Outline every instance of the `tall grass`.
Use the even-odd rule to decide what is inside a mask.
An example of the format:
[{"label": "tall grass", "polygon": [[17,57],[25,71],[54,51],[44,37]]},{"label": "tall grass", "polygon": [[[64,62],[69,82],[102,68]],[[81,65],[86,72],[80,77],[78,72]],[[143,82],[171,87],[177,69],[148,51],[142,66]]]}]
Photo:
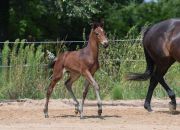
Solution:
[{"label": "tall grass", "polygon": [[[7,67],[2,68],[1,72],[0,83],[1,86],[0,91],[0,98],[12,99],[17,98],[26,98],[24,97],[33,98],[42,98],[44,97],[43,90],[44,92],[43,84],[47,83],[45,75],[46,71],[42,68],[41,64],[43,64],[44,57],[44,53],[42,51],[42,46],[39,46],[35,51],[35,49],[34,45],[25,45],[23,40],[20,44],[18,39],[17,39],[13,45],[9,45],[7,41],[4,45],[4,49],[2,51],[2,66],[9,66]],[[9,46],[12,46],[10,50]]]},{"label": "tall grass", "polygon": [[[50,82],[49,78],[51,70],[47,69],[46,65],[48,62],[45,50],[50,49],[54,50],[51,44],[44,44],[37,46],[33,44],[29,45],[26,45],[23,40],[19,44],[19,40],[16,41],[11,48],[7,41],[1,53],[2,57],[1,61],[2,66],[11,66],[9,67],[0,68],[0,98],[3,99],[31,98],[44,98],[45,96],[47,87]],[[137,82],[131,81],[126,81],[124,78],[125,74],[129,72],[144,72],[146,65],[144,57],[144,53],[140,41],[126,41],[111,43],[107,49],[100,47],[100,54],[99,59],[101,68],[96,72],[95,77],[96,80],[100,86],[101,97],[105,99],[138,99],[145,98],[148,87],[149,81]],[[175,63],[171,68],[166,75],[165,78],[177,95],[180,96],[180,73],[180,67],[178,63]],[[64,82],[68,79],[68,74],[65,74],[62,80],[58,82],[53,92],[52,97],[55,98],[70,98],[68,92],[64,86]],[[73,90],[78,98],[82,98],[82,94],[84,78],[82,77],[74,83]],[[161,86],[158,86],[155,91],[154,96],[159,98],[168,96]],[[68,49],[63,44],[59,44],[57,49],[56,47],[56,52],[62,52]],[[88,95],[88,99],[95,99],[93,87],[90,87]]]}]

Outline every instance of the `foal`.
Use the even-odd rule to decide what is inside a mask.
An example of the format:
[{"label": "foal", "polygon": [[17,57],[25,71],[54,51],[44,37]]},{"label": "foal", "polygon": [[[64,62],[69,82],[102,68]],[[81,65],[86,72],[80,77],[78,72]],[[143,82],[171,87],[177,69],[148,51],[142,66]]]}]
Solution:
[{"label": "foal", "polygon": [[[107,38],[103,29],[103,24],[101,23],[94,23],[92,26],[91,32],[90,32],[88,44],[85,48],[81,49],[78,51],[65,52],[59,55],[54,62],[53,73],[51,82],[48,88],[47,93],[46,101],[44,110],[45,118],[49,117],[48,116],[48,104],[50,96],[57,82],[62,78],[63,74],[63,70],[64,70],[68,71],[70,75],[68,80],[64,83],[67,89],[72,97],[75,103],[75,111],[76,115],[79,111],[80,115],[80,118],[83,118],[83,106],[88,90],[90,84],[94,87],[96,94],[96,95],[98,102],[98,115],[101,116],[102,110],[102,104],[99,93],[99,87],[97,83],[94,79],[93,76],[99,67],[98,56],[99,46],[100,42],[105,48],[109,45],[108,44]],[[77,80],[81,75],[86,78],[84,85],[83,97],[81,105],[79,105],[79,103],[74,94],[72,90],[72,86],[73,82]]]}]

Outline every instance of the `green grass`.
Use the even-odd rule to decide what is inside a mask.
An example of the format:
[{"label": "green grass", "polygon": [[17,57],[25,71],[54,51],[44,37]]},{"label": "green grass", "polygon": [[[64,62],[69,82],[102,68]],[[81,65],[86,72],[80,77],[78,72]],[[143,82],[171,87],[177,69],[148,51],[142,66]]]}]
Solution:
[{"label": "green grass", "polygon": [[[25,45],[23,39],[20,44],[18,39],[11,49],[9,47],[7,41],[2,51],[2,55],[1,64],[4,66],[10,65],[10,68],[0,68],[0,99],[10,99],[25,98],[40,99],[45,97],[47,87],[50,82],[48,78],[51,71],[42,65],[48,63],[47,57],[44,50],[48,49],[53,50],[55,47],[51,46],[52,44],[41,45],[36,48],[33,44],[31,45]],[[129,72],[144,72],[146,65],[144,59],[144,55],[143,50],[141,44],[137,41],[133,42],[133,45],[129,40],[124,42],[110,43],[110,46],[106,49],[100,47],[100,54],[99,59],[101,68],[97,71],[95,75],[95,79],[98,83],[100,87],[101,95],[102,99],[144,99],[146,95],[148,87],[149,81],[138,82],[130,81],[125,81],[124,76]],[[165,76],[168,83],[175,92],[177,96],[180,96],[180,67],[178,63],[173,65]],[[64,83],[68,76],[67,73],[58,83],[54,89],[52,96],[54,98],[70,98],[68,92],[64,86]],[[84,79],[82,76],[80,79],[76,81],[73,85],[73,90],[78,98],[82,98],[83,85]],[[154,96],[160,98],[168,96],[159,84],[154,92]],[[93,88],[91,85],[88,95],[88,99],[96,99]],[[62,45],[58,45],[58,49],[56,48],[56,52],[62,52],[68,49]]]}]

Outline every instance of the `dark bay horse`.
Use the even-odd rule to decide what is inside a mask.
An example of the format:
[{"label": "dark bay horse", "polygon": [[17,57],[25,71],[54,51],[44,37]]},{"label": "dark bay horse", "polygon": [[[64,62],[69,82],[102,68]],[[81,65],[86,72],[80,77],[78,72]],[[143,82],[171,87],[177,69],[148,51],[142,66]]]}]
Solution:
[{"label": "dark bay horse", "polygon": [[[61,54],[54,60],[53,73],[50,84],[47,91],[46,103],[45,104],[44,112],[46,119],[48,116],[48,104],[50,96],[57,82],[61,79],[63,75],[63,71],[65,70],[69,72],[69,78],[65,83],[65,85],[67,89],[72,97],[75,103],[75,109],[76,115],[79,111],[80,115],[80,118],[83,118],[83,106],[88,90],[90,84],[94,87],[96,94],[96,95],[98,102],[98,115],[100,116],[102,112],[102,104],[99,93],[99,86],[93,77],[94,73],[96,72],[99,67],[98,57],[99,45],[100,44],[102,44],[105,48],[108,46],[108,42],[107,38],[103,29],[103,23],[93,23],[91,31],[89,37],[88,45],[84,48],[77,51],[75,51],[65,52]],[[72,86],[73,82],[77,80],[81,75],[86,79],[84,85],[83,97],[81,105],[79,103],[74,94],[72,90]]]},{"label": "dark bay horse", "polygon": [[166,91],[171,100],[169,104],[170,111],[175,111],[176,109],[176,99],[175,94],[167,84],[163,78],[166,73],[171,65],[175,62],[180,62],[180,19],[170,19],[158,23],[150,27],[144,32],[143,41],[144,52],[147,65],[145,72],[143,74],[131,73],[125,77],[129,80],[146,80],[150,78],[150,83],[145,101],[144,106],[144,108],[148,110],[148,111],[152,111],[150,103],[151,103],[151,100],[153,92],[159,82]]}]

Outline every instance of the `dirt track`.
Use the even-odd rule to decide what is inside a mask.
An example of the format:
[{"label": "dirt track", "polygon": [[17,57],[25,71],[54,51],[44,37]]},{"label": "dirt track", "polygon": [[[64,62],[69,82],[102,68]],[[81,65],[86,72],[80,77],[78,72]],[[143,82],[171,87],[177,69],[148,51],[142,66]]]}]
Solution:
[{"label": "dirt track", "polygon": [[[178,104],[177,108],[177,112],[174,116],[169,113],[168,104],[169,100],[157,100],[153,99],[152,102],[154,112],[150,113],[146,112],[143,108],[143,100],[115,101],[103,101],[103,111],[102,118],[97,117],[97,110],[96,101],[86,101],[86,105],[84,108],[84,113],[85,119],[81,120],[78,115],[74,115],[74,107],[71,100],[51,100],[49,108],[49,118],[45,119],[42,111],[44,104],[44,100],[32,100],[26,99],[28,100],[23,100],[18,102],[14,101],[6,101],[0,102],[0,130],[61,130],[120,130],[118,129],[127,130],[180,130],[180,104]],[[180,100],[180,99],[177,99],[177,103],[180,103]]]}]

